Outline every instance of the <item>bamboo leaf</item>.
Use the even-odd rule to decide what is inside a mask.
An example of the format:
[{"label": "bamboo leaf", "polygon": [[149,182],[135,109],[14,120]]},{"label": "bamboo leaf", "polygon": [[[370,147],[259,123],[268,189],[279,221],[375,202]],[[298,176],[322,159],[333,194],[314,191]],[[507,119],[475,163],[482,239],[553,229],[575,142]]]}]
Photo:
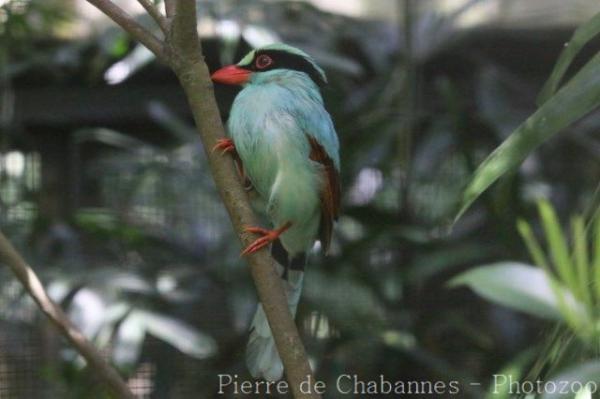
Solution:
[{"label": "bamboo leaf", "polygon": [[596,297],[597,302],[600,302],[600,217],[598,217],[595,222],[595,230],[593,233],[593,244],[594,258],[592,266],[594,278]]},{"label": "bamboo leaf", "polygon": [[544,230],[548,248],[555,268],[561,281],[575,293],[579,292],[575,270],[572,264],[567,243],[562,231],[560,223],[554,210],[550,204],[545,200],[539,200],[538,205],[540,216]]},{"label": "bamboo leaf", "polygon": [[582,216],[578,216],[573,218],[572,222],[574,262],[577,276],[577,280],[579,288],[578,290],[581,294],[581,299],[590,306],[593,306],[591,291],[590,268],[587,237],[585,231],[585,223]]},{"label": "bamboo leaf", "polygon": [[545,103],[556,91],[562,79],[575,57],[584,46],[593,38],[600,34],[600,12],[592,17],[589,21],[580,26],[574,33],[569,42],[565,44],[565,47],[562,51],[549,78],[542,89],[537,100],[538,105]]},{"label": "bamboo leaf", "polygon": [[580,326],[579,319],[571,312],[564,294],[565,290],[561,286],[553,277],[553,273],[546,256],[543,251],[530,226],[525,220],[518,220],[517,227],[519,232],[522,237],[535,264],[544,270],[556,299],[557,306],[565,321],[572,329],[577,331]]},{"label": "bamboo leaf", "polygon": [[536,265],[542,268],[550,274],[551,270],[547,259],[541,247],[532,230],[530,225],[524,220],[520,219],[517,223],[517,228],[527,247],[531,257]]},{"label": "bamboo leaf", "polygon": [[536,148],[549,138],[599,106],[600,106],[600,53],[598,53],[563,87],[512,133],[476,170],[463,194],[459,210],[455,218],[455,222],[486,189],[505,173],[514,169]]}]

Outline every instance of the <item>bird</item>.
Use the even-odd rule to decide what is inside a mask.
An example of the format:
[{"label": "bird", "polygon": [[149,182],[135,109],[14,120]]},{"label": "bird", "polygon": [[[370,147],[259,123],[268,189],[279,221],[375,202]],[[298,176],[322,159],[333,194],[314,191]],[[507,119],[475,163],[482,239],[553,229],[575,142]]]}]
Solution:
[{"label": "bird", "polygon": [[[234,157],[240,173],[256,193],[255,206],[271,225],[270,228],[248,225],[245,230],[260,236],[242,251],[242,255],[250,254],[270,245],[278,273],[282,277],[290,311],[294,317],[301,294],[307,255],[318,239],[325,254],[329,251],[335,222],[338,218],[340,207],[340,149],[339,140],[330,115],[325,108],[321,90],[327,83],[326,74],[310,55],[302,50],[283,43],[276,43],[253,49],[236,64],[220,68],[211,75],[213,82],[231,85],[241,85],[242,89],[234,99],[227,123],[227,137],[219,140],[213,148]],[[253,377],[273,381],[282,379],[284,369],[263,309],[259,303],[250,328],[250,335],[246,350],[246,364]]]}]

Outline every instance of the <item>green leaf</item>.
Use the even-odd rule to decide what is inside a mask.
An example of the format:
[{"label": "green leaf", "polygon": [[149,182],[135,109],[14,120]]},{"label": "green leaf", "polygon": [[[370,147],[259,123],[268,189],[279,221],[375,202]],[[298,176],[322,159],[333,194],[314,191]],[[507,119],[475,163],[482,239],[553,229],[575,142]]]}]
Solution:
[{"label": "green leaf", "polygon": [[595,222],[595,230],[593,233],[593,246],[594,258],[593,262],[592,267],[594,274],[594,280],[596,296],[597,301],[600,302],[600,217],[598,217]]},{"label": "green leaf", "polygon": [[478,167],[463,194],[459,211],[455,219],[455,223],[477,198],[493,183],[504,174],[516,168],[533,150],[559,131],[582,117],[600,105],[600,53],[598,53],[562,88],[521,125]]},{"label": "green leaf", "polygon": [[[453,287],[466,285],[479,295],[491,301],[534,316],[556,320],[563,320],[556,297],[551,286],[551,282],[546,273],[540,268],[515,262],[502,262],[491,265],[479,267],[465,272],[451,280],[449,285]],[[572,309],[581,314],[581,307],[563,287],[559,287]]]},{"label": "green leaf", "polygon": [[530,255],[536,265],[542,268],[547,272],[550,272],[550,267],[545,255],[539,243],[536,238],[530,225],[525,220],[519,219],[517,222],[517,228],[528,249]]},{"label": "green leaf", "polygon": [[[519,220],[517,223],[517,227],[519,232],[522,237],[535,264],[545,272],[547,276],[552,276],[553,274],[548,261],[529,224],[523,220]],[[564,291],[556,280],[552,278],[549,279],[551,289],[555,296],[559,310],[563,316],[568,325],[575,330],[576,330],[580,327],[579,320],[571,313],[564,297]]]},{"label": "green leaf", "polygon": [[126,54],[129,47],[129,39],[128,35],[122,34],[117,37],[114,40],[111,47],[110,46],[109,54],[114,57],[118,58],[122,57]]},{"label": "green leaf", "polygon": [[549,78],[542,89],[537,100],[538,105],[541,105],[549,99],[556,91],[562,79],[575,57],[586,44],[600,33],[600,12],[577,29],[561,53]]},{"label": "green leaf", "polygon": [[563,233],[559,220],[553,208],[547,200],[540,200],[538,203],[538,208],[548,247],[553,263],[562,282],[574,292],[578,292],[578,287],[575,270],[569,252],[568,245]]},{"label": "green leaf", "polygon": [[572,221],[573,243],[574,261],[577,273],[577,282],[582,300],[591,307],[594,306],[591,293],[592,293],[590,277],[590,273],[591,269],[589,260],[587,236],[585,230],[585,223],[582,216],[575,216]]},{"label": "green leaf", "polygon": [[572,392],[581,386],[585,386],[587,382],[590,383],[592,388],[597,385],[600,378],[600,361],[594,360],[575,366],[546,382],[545,386],[550,387],[552,382],[558,386],[568,386],[569,394],[563,394],[560,392],[551,392],[548,388],[542,397],[542,399],[557,399],[562,398],[566,399],[577,398],[591,398],[591,395],[579,394],[581,395],[576,396],[576,392]]}]

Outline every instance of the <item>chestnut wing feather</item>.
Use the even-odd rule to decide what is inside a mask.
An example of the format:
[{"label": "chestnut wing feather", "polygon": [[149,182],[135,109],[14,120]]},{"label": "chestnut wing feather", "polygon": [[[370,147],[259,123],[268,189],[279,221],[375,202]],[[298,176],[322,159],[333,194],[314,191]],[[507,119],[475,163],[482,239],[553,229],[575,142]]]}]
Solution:
[{"label": "chestnut wing feather", "polygon": [[323,166],[323,186],[320,193],[321,205],[321,218],[319,232],[319,237],[325,253],[329,251],[333,229],[333,223],[339,217],[340,201],[340,192],[341,192],[339,171],[335,168],[333,161],[329,156],[322,145],[318,142],[316,138],[309,135],[307,135],[311,150],[309,157],[311,160],[317,162]]}]

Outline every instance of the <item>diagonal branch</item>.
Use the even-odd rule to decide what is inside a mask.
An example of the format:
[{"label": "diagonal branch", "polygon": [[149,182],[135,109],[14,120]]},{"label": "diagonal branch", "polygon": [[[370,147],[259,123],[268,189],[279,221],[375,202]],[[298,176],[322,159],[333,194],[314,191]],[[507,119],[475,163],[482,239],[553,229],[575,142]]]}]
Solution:
[{"label": "diagonal branch", "polygon": [[119,25],[127,32],[151,51],[163,62],[168,63],[168,58],[164,43],[155,36],[149,31],[138,23],[133,17],[128,14],[121,8],[109,0],[86,0],[95,6]]},{"label": "diagonal branch", "polygon": [[[196,1],[184,0],[172,0],[175,5],[170,34],[167,39],[168,46],[172,46],[172,52],[177,55],[171,65],[186,93],[209,163],[218,190],[230,216],[233,226],[244,246],[249,245],[252,241],[252,235],[244,232],[244,226],[256,225],[256,219],[232,161],[210,150],[218,140],[224,137],[224,130],[216,102],[208,68],[202,57],[202,51],[196,28]],[[301,390],[302,383],[307,380],[314,381],[305,350],[288,306],[281,279],[275,270],[273,260],[268,251],[264,249],[247,257],[260,301],[267,317],[294,398],[320,398],[311,385],[310,390]]]},{"label": "diagonal branch", "polygon": [[169,24],[167,20],[160,12],[154,4],[149,0],[138,0],[138,2],[147,12],[154,20],[158,25],[163,33],[167,35],[169,28]]},{"label": "diagonal branch", "polygon": [[[176,74],[185,92],[208,159],[210,168],[218,191],[230,216],[234,228],[243,244],[247,246],[252,242],[253,236],[243,231],[245,226],[258,224],[232,161],[210,151],[217,141],[225,136],[223,126],[215,98],[212,84],[207,66],[203,59],[201,45],[197,33],[196,0],[164,0],[167,19],[170,25],[163,51],[168,52],[168,63]],[[260,300],[267,317],[294,398],[321,398],[313,389],[301,391],[301,386],[307,387],[305,381],[309,380],[315,383],[303,345],[288,307],[281,279],[274,268],[273,261],[267,250],[262,250],[247,257]],[[102,10],[117,23],[125,28],[123,12],[107,0],[87,0]]]},{"label": "diagonal branch", "polygon": [[133,395],[118,373],[107,363],[98,351],[71,322],[61,308],[50,299],[36,274],[0,231],[0,263],[4,264],[9,267],[34,300],[45,315],[49,318],[62,334],[85,359],[88,365],[119,399],[134,399]]}]

